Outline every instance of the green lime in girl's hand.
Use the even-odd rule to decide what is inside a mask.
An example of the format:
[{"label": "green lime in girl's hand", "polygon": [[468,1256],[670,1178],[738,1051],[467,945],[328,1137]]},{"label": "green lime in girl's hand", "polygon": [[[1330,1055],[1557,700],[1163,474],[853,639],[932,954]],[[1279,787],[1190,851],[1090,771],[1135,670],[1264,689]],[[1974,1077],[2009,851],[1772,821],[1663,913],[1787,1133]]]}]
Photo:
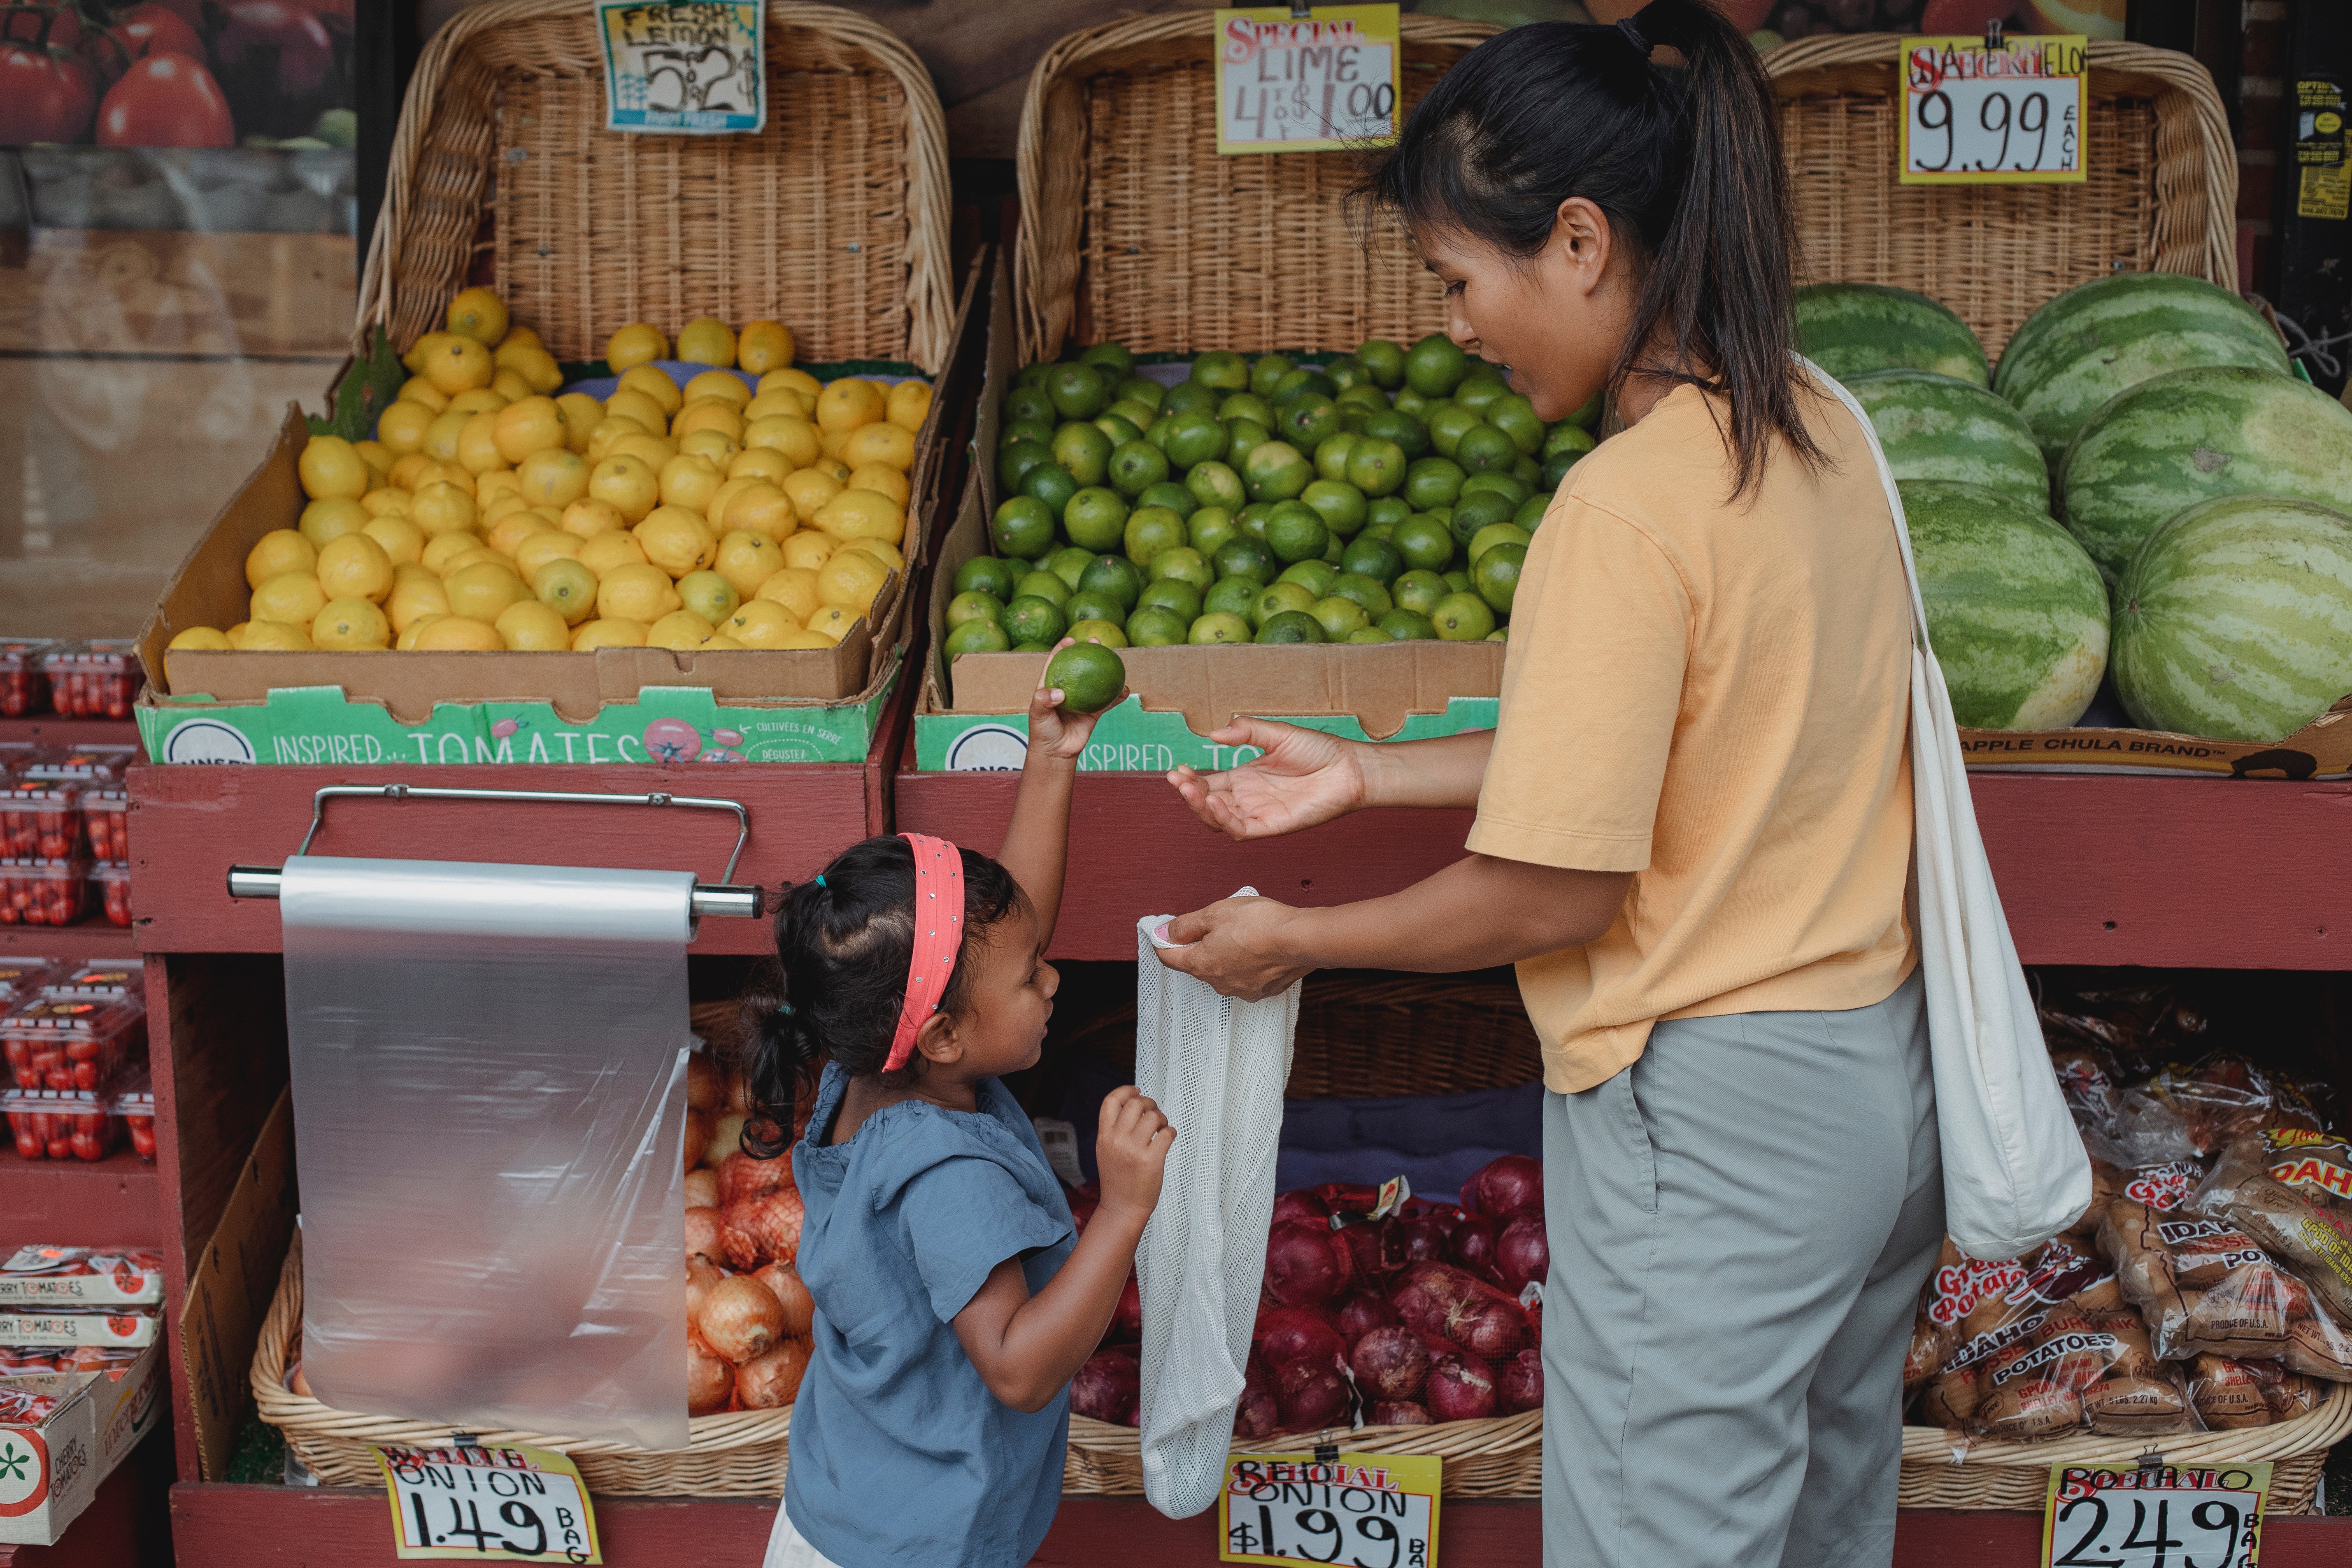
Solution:
[{"label": "green lime in girl's hand", "polygon": [[1045,670],[1045,686],[1060,688],[1064,694],[1063,705],[1074,712],[1097,713],[1118,700],[1127,682],[1123,660],[1115,650],[1099,643],[1080,642],[1055,652]]}]

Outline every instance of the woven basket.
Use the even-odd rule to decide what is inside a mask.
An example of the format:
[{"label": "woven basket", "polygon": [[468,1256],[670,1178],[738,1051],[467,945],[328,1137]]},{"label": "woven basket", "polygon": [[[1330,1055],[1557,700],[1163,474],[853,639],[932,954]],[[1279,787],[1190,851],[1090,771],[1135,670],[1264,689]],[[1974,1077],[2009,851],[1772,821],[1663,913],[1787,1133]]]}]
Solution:
[{"label": "woven basket", "polygon": [[[1351,345],[1375,336],[1408,341],[1444,328],[1443,294],[1391,226],[1376,233],[1369,250],[1341,208],[1358,161],[1344,152],[1219,156],[1214,132],[1214,16],[1201,10],[1117,21],[1064,37],[1038,60],[1024,100],[1016,155],[1022,217],[1015,253],[1015,293],[1024,357],[1054,358],[1066,339],[1118,341],[1138,353],[1220,348],[1245,353]],[[1453,61],[1498,29],[1490,25],[1411,15],[1402,17],[1401,110],[1408,110]]]},{"label": "woven basket", "polygon": [[[1298,1453],[1328,1442],[1351,1453],[1432,1455],[1444,1459],[1440,1489],[1447,1498],[1505,1499],[1541,1496],[1541,1413],[1532,1411],[1507,1416],[1413,1426],[1371,1426],[1252,1439],[1234,1437],[1230,1448],[1236,1453]],[[1065,1495],[1142,1495],[1139,1430],[1073,1415],[1064,1483]]]},{"label": "woven basket", "polygon": [[2209,73],[2189,56],[2126,42],[2092,42],[2084,150],[2088,179],[2081,184],[1902,185],[1897,183],[1899,38],[1890,34],[1811,37],[1776,49],[1763,58],[1780,100],[1780,138],[1790,174],[1801,282],[1847,281],[1901,286],[1934,297],[1962,316],[1995,357],[2027,314],[2062,290],[2118,269],[2163,271],[2199,277],[2235,292],[2236,163],[2225,111]]},{"label": "woven basket", "polygon": [[491,0],[460,12],[426,44],[407,89],[359,293],[358,337],[380,323],[401,349],[438,325],[482,249],[515,320],[531,324],[559,362],[597,361],[612,331],[643,319],[671,333],[693,317],[781,320],[793,329],[803,362],[905,361],[935,374],[947,360],[956,299],[949,260],[949,193],[944,118],[929,75],[913,53],[877,22],[836,6],[773,0],[767,5],[768,125],[757,137],[608,133],[602,58],[593,8],[578,0]]}]

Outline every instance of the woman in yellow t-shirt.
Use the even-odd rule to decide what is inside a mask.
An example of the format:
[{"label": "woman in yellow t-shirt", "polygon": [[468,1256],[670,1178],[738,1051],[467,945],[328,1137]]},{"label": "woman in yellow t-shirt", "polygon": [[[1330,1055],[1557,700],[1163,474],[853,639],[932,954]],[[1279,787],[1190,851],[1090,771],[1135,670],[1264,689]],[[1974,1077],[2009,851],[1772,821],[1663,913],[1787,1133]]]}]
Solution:
[{"label": "woman in yellow t-shirt", "polygon": [[1290,832],[1364,806],[1476,806],[1465,859],[1394,896],[1329,909],[1233,900],[1177,919],[1163,961],[1242,997],[1272,994],[1318,966],[1452,971],[1514,962],[1546,1058],[1546,1561],[1579,1568],[1851,1568],[1891,1560],[1900,1445],[1901,1369],[1916,1296],[1942,1236],[1941,1179],[1916,948],[1904,907],[1912,842],[1906,591],[1894,523],[1864,432],[1790,354],[1790,230],[1769,91],[1747,40],[1694,0],[1659,0],[1616,27],[1526,25],[1472,50],[1422,100],[1367,194],[1402,220],[1447,292],[1453,340],[1501,363],[1540,416],[1557,420],[1606,388],[1622,428],[1569,472],[1523,563],[1495,731],[1404,744],[1352,743],[1282,724],[1240,720],[1213,739],[1264,752],[1245,767],[1171,779],[1202,820],[1241,839]]}]

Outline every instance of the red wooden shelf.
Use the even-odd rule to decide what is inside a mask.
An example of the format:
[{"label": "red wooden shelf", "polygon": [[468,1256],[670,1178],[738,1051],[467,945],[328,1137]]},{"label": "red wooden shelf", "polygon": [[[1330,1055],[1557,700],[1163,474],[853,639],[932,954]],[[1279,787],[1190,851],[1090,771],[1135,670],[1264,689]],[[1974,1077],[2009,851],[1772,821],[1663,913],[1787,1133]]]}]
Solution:
[{"label": "red wooden shelf", "polygon": [[54,745],[141,744],[135,720],[66,718],[50,712],[14,718],[0,718],[0,742],[37,742]]},{"label": "red wooden shelf", "polygon": [[0,955],[37,954],[76,961],[126,959],[135,956],[135,940],[132,928],[116,926],[100,915],[68,926],[61,927],[0,924]]},{"label": "red wooden shelf", "polygon": [[11,1151],[0,1151],[0,1234],[14,1240],[69,1245],[133,1244],[156,1247],[163,1238],[161,1183],[157,1164],[142,1160],[125,1147],[98,1162],[21,1159]]}]

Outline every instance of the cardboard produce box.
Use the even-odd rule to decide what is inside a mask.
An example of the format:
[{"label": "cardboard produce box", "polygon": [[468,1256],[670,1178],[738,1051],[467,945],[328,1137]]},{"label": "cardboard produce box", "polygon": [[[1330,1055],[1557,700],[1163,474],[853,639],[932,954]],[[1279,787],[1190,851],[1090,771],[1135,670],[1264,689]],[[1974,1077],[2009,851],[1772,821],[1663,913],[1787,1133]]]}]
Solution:
[{"label": "cardboard produce box", "polygon": [[[2270,777],[2298,781],[2352,777],[2352,728],[2343,721],[2352,715],[2352,694],[2292,734],[2274,742],[2229,741],[2123,727],[2083,726],[2059,731],[2010,731],[1961,729],[1960,737],[1968,764],[1974,770],[2086,773],[2126,772],[2157,774],[2202,774],[2228,778]],[[2103,700],[2085,718],[2124,717],[2106,709]]]},{"label": "cardboard produce box", "polygon": [[0,1377],[0,1544],[53,1544],[90,1502],[100,1483],[157,1423],[162,1410],[162,1346],[151,1344],[126,1363],[82,1372]]}]

